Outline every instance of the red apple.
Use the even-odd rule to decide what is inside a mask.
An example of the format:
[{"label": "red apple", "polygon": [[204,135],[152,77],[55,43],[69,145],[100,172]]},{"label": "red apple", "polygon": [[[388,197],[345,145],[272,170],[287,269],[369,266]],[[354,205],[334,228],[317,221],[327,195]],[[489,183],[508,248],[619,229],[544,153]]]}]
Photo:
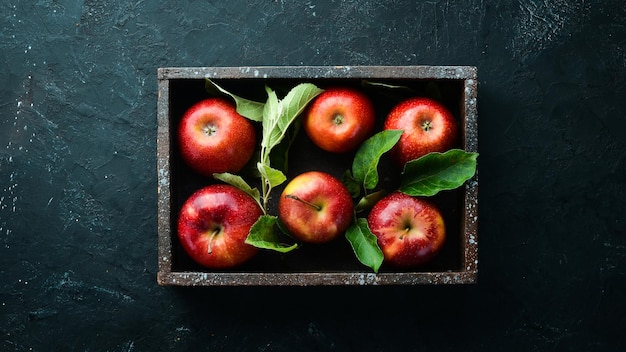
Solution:
[{"label": "red apple", "polygon": [[296,176],[285,188],[280,198],[278,206],[278,214],[281,221],[293,237],[303,242],[312,243],[327,243],[346,231],[353,218],[354,212],[352,199],[348,191],[341,181],[329,174],[317,171],[309,171]]},{"label": "red apple", "polygon": [[221,184],[207,186],[195,192],[186,200],[181,209],[178,220],[178,238],[183,248],[192,259],[201,265],[210,268],[229,268],[243,263],[252,257],[257,253],[257,248],[244,243],[251,227],[263,213],[262,209],[254,199],[244,192],[233,186]]},{"label": "red apple", "polygon": [[371,210],[368,219],[368,224],[373,234],[377,237],[379,246],[383,252],[385,262],[398,267],[408,267],[420,265],[428,262],[440,251],[446,239],[444,222],[439,210],[431,203],[419,198],[415,198],[400,192],[394,192],[378,201]]},{"label": "red apple", "polygon": [[196,171],[206,176],[210,176],[214,173],[230,172],[234,173],[242,169],[250,159],[255,149],[256,133],[253,123],[249,120],[237,113],[235,105],[221,98],[209,98],[196,103],[186,111],[180,123],[178,133],[181,154],[186,163]]},{"label": "red apple", "polygon": [[447,108],[433,99],[419,97],[405,100],[393,108],[388,115],[384,125],[384,129],[405,130],[400,139],[390,154],[401,167],[407,162],[425,155],[431,152],[444,152],[454,147],[457,141],[458,129],[456,120]]},{"label": "red apple", "polygon": [[366,139],[370,136],[374,128],[375,118],[375,111],[373,105],[368,97],[359,91],[350,88],[336,87],[325,90],[315,98],[304,117],[303,126],[306,133],[315,145],[326,151],[337,153],[342,153],[354,150]]}]

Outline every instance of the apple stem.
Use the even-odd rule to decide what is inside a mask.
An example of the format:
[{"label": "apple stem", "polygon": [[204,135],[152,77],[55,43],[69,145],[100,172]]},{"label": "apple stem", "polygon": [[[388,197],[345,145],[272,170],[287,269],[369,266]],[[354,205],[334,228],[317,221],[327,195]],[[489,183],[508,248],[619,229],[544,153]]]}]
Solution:
[{"label": "apple stem", "polygon": [[210,254],[212,254],[212,245],[216,236],[219,234],[220,230],[221,229],[216,229],[211,233],[211,237],[210,237],[207,249],[207,253]]},{"label": "apple stem", "polygon": [[409,227],[405,227],[405,228],[402,234],[399,238],[401,240],[403,240],[404,236],[411,230]]},{"label": "apple stem", "polygon": [[307,205],[312,207],[318,211],[322,210],[322,207],[320,206],[304,200],[297,196],[289,194],[288,194],[284,196],[286,197],[284,198],[288,198],[296,200],[301,202]]}]

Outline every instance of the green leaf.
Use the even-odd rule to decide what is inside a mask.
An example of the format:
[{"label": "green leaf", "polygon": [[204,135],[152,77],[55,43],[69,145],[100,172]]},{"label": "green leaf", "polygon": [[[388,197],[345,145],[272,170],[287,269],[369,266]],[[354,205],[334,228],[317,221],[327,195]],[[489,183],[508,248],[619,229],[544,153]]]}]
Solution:
[{"label": "green leaf", "polygon": [[362,80],[362,87],[374,89],[378,92],[383,94],[394,100],[402,100],[410,97],[423,96],[439,101],[442,101],[443,95],[439,86],[436,82],[432,81],[427,82],[423,88],[418,91],[407,86],[399,85],[394,85],[385,83],[368,81],[369,80]]},{"label": "green leaf", "polygon": [[310,101],[323,91],[310,83],[301,83],[290,90],[286,96],[280,101],[276,98],[276,94],[268,88],[265,89],[268,91],[268,100],[265,107],[263,117],[263,134],[262,147],[266,148],[268,154],[274,146],[281,142],[287,132],[289,127],[292,123],[305,108]]},{"label": "green leaf", "polygon": [[384,189],[369,194],[361,198],[355,207],[355,212],[360,213],[366,211],[370,209],[381,199],[388,193]]},{"label": "green leaf", "polygon": [[345,236],[350,243],[358,260],[363,264],[367,266],[377,273],[384,259],[382,251],[378,245],[376,236],[372,234],[368,226],[366,218],[358,218],[348,229]]},{"label": "green leaf", "polygon": [[253,224],[245,241],[246,243],[255,247],[263,249],[267,249],[277,251],[282,253],[286,253],[297,248],[299,244],[288,244],[281,242],[279,237],[275,231],[275,226],[277,223],[278,218],[275,216],[267,215],[263,215]]},{"label": "green leaf", "polygon": [[285,132],[295,118],[302,113],[310,101],[324,91],[311,83],[301,83],[289,91],[287,95],[283,98],[281,102],[283,106],[283,117],[278,121],[278,125],[281,131]]},{"label": "green leaf", "polygon": [[226,183],[238,188],[243,191],[249,195],[253,198],[260,204],[260,191],[256,188],[252,188],[242,177],[226,172],[222,173],[214,173],[213,177],[218,180]]},{"label": "green leaf", "polygon": [[401,182],[400,191],[412,196],[432,196],[443,190],[451,190],[459,187],[475,174],[477,161],[478,153],[471,153],[458,149],[453,149],[443,153],[432,152],[418,159],[410,161],[406,164],[403,172],[401,176]]},{"label": "green leaf", "polygon": [[348,190],[352,198],[355,198],[359,196],[361,192],[361,182],[357,181],[352,175],[351,171],[350,170],[346,170],[343,175],[342,180],[342,182],[344,185]]},{"label": "green leaf", "polygon": [[385,83],[376,82],[365,80],[362,81],[362,86],[366,87],[381,88],[387,90],[401,90],[405,91],[409,93],[416,94],[416,92],[410,88],[406,86],[400,85],[393,85]]},{"label": "green leaf", "polygon": [[282,112],[282,107],[276,93],[270,88],[266,86],[266,91],[268,95],[268,98],[265,104],[263,112],[262,131],[262,136],[261,147],[268,153],[263,157],[267,157],[272,147],[271,142],[279,137],[272,135],[279,135],[280,131],[276,127],[278,121]]},{"label": "green leaf", "polygon": [[263,118],[264,103],[254,101],[243,98],[236,95],[224,89],[211,80],[207,78],[205,82],[205,87],[208,92],[212,93],[216,91],[229,96],[235,101],[236,107],[237,112],[241,115],[249,119],[254,121],[261,122]]},{"label": "green leaf", "polygon": [[271,166],[279,169],[285,172],[288,172],[289,162],[289,151],[292,145],[300,131],[302,125],[301,120],[296,120],[288,130],[287,133],[281,142],[272,149],[270,155]]},{"label": "green leaf", "polygon": [[257,164],[258,169],[262,176],[262,178],[268,182],[271,188],[275,187],[281,184],[286,181],[286,177],[282,171],[273,168],[268,165],[261,163]]},{"label": "green leaf", "polygon": [[367,139],[360,147],[357,152],[353,161],[352,171],[354,179],[361,183],[366,190],[374,189],[378,183],[378,164],[381,156],[392,148],[398,141],[403,131],[401,130],[384,130]]}]

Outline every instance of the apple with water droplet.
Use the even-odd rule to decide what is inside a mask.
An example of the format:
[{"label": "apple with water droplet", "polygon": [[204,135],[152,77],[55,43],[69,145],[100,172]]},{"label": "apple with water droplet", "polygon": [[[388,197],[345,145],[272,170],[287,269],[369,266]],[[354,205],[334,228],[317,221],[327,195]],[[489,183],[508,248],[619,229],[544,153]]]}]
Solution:
[{"label": "apple with water droplet", "polygon": [[344,87],[333,87],[324,91],[313,100],[303,119],[303,127],[306,133],[315,145],[326,151],[336,153],[344,153],[355,150],[361,143],[371,135],[375,124],[375,112],[374,107],[368,96],[356,89]]},{"label": "apple with water droplet", "polygon": [[346,231],[354,216],[354,208],[352,199],[347,189],[340,180],[327,173],[318,171],[308,171],[297,176],[290,181],[283,191],[278,203],[278,217],[291,235],[298,240],[308,243],[327,243]]},{"label": "apple with water droplet", "polygon": [[455,147],[458,140],[458,124],[451,112],[441,103],[433,99],[422,97],[416,97],[404,100],[394,107],[389,113],[384,123],[384,130],[403,130],[401,137],[390,153],[397,164],[402,167],[409,161],[413,160],[432,152],[444,152]]},{"label": "apple with water droplet", "polygon": [[221,98],[209,98],[196,103],[187,110],[181,119],[178,130],[178,138],[181,155],[186,164],[199,173],[210,177],[214,173],[221,173],[225,172],[236,173],[244,167],[252,156],[255,149],[256,139],[256,131],[252,121],[237,113],[234,103]]},{"label": "apple with water droplet", "polygon": [[446,239],[446,234],[444,220],[438,208],[432,203],[424,199],[410,196],[397,191],[384,197],[373,206],[367,219],[370,230],[377,238],[378,244],[384,255],[384,262],[396,267],[412,267],[421,265],[429,262],[439,253]]},{"label": "apple with water droplet", "polygon": [[251,259],[258,252],[257,248],[245,243],[247,237],[251,227],[264,212],[256,201],[245,192],[233,186],[224,184],[213,184],[205,187],[193,193],[184,203],[179,213],[177,231],[179,241],[186,253],[196,262],[204,267],[221,269],[237,266]]}]

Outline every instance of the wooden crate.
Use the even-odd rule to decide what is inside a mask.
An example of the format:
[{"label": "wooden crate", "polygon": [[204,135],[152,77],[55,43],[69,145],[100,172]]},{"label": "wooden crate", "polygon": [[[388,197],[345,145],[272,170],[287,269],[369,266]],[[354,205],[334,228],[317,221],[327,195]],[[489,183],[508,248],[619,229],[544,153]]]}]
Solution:
[{"label": "wooden crate", "polygon": [[[390,108],[403,97],[394,91],[368,90],[362,86],[363,82],[376,82],[408,87],[418,95],[434,95],[452,111],[461,126],[462,136],[459,147],[469,152],[478,152],[477,117],[477,68],[468,66],[267,66],[262,67],[194,67],[158,69],[157,150],[158,212],[158,284],[176,286],[258,285],[295,286],[322,285],[412,285],[467,284],[476,283],[478,270],[478,173],[457,190],[443,192],[431,198],[442,210],[447,229],[447,241],[441,253],[428,265],[410,270],[397,270],[383,265],[377,275],[358,262],[347,240],[340,238],[326,245],[306,245],[287,254],[264,250],[247,263],[229,270],[209,270],[194,263],[186,254],[178,242],[176,231],[177,215],[184,201],[192,192],[215,181],[196,174],[183,163],[178,153],[176,131],[180,118],[192,104],[209,96],[205,88],[205,79],[210,78],[225,88],[241,96],[265,102],[265,85],[277,90],[286,90],[302,82],[311,82],[322,88],[340,85],[358,87],[371,97],[377,111],[378,129]],[[302,132],[290,152],[289,178],[309,169],[319,169],[340,177],[351,166],[352,155],[335,156],[318,150]],[[394,170],[385,166],[381,159],[381,170]],[[274,193],[281,194],[277,188]]]}]

